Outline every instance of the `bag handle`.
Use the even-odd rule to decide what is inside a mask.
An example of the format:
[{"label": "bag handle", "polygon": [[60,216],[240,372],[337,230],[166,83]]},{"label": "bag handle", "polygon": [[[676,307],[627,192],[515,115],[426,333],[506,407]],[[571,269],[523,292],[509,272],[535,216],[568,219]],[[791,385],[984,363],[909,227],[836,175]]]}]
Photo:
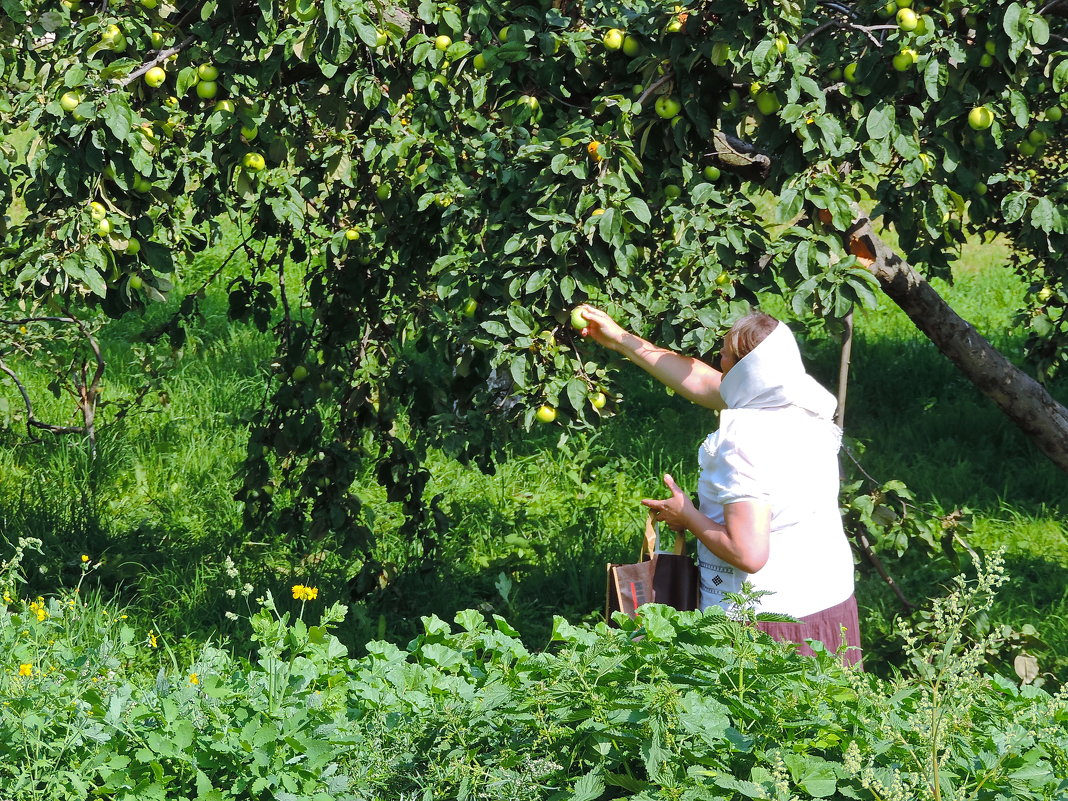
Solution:
[{"label": "bag handle", "polygon": [[[655,555],[659,538],[658,525],[654,516],[654,511],[650,509],[646,521],[645,530],[639,554],[638,561],[642,561],[647,553],[651,559]],[[672,552],[677,555],[683,555],[686,551],[686,541],[684,532],[676,532]]]}]

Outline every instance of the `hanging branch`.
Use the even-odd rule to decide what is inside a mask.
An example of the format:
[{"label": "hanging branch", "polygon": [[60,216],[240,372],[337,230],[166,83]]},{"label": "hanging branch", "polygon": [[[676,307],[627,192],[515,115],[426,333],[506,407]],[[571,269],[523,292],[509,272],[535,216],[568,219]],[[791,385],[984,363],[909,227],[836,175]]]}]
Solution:
[{"label": "hanging branch", "polygon": [[105,362],[98,344],[86,325],[79,319],[71,317],[47,316],[43,317],[28,317],[15,320],[0,320],[0,324],[19,327],[41,322],[71,324],[77,327],[92,351],[96,367],[90,377],[87,363],[83,362],[79,371],[75,372],[75,364],[71,365],[70,372],[75,373],[74,382],[75,390],[72,394],[82,415],[83,426],[61,426],[42,422],[36,418],[28,391],[12,368],[0,359],[0,370],[11,378],[22,396],[27,415],[27,433],[33,442],[41,441],[34,434],[34,429],[59,434],[78,433],[86,435],[89,440],[92,458],[96,457],[95,414],[101,383],[105,370]]}]

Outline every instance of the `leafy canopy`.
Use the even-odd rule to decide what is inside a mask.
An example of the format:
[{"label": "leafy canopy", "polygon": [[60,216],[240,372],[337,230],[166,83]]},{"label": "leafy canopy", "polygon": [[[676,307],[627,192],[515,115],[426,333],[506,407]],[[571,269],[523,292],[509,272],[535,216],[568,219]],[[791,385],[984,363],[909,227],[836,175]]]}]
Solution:
[{"label": "leafy canopy", "polygon": [[[1062,125],[1068,82],[1064,19],[1028,3],[948,1],[934,5],[723,0],[680,6],[673,2],[435,3],[382,5],[348,0],[126,2],[2,0],[0,79],[10,92],[0,103],[0,205],[10,209],[0,257],[3,286],[33,316],[43,307],[118,315],[168,296],[184,263],[234,226],[249,267],[229,286],[232,317],[278,328],[281,351],[271,399],[250,443],[241,496],[253,521],[275,516],[290,531],[347,531],[352,546],[368,535],[348,481],[369,463],[418,526],[434,519],[421,503],[420,449],[432,441],[486,466],[501,425],[532,426],[543,404],[560,411],[555,423],[584,426],[613,411],[609,365],[585,352],[567,319],[571,306],[590,299],[668,345],[706,353],[744,302],[767,290],[786,294],[796,311],[836,318],[873,299],[876,285],[840,238],[862,206],[883,217],[908,261],[944,275],[968,231],[1006,236],[1038,289],[1030,324],[1041,365],[1052,371],[1062,355],[1066,207]],[[191,295],[167,330],[176,345],[197,298]],[[419,434],[409,445],[395,434],[400,405]],[[296,267],[303,284],[299,303],[283,279]]]}]

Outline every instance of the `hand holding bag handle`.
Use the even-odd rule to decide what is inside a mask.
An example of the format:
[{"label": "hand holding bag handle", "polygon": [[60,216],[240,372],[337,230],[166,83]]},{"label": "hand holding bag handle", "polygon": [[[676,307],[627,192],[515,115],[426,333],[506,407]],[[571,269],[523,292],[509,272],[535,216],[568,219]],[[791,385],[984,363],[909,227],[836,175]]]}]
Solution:
[{"label": "hand holding bag handle", "polygon": [[667,604],[681,610],[692,610],[698,608],[699,572],[692,559],[685,554],[685,535],[677,531],[671,552],[657,550],[658,533],[655,518],[650,510],[641,543],[638,562],[634,564],[609,564],[606,597],[606,618],[610,619],[613,611],[622,610],[633,617],[643,603],[654,602]]}]

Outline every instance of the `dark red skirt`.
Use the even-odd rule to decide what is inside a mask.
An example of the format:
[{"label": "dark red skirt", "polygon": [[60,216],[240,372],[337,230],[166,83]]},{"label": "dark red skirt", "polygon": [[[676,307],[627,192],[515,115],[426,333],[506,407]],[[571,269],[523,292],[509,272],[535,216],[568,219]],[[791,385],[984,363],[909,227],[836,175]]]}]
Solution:
[{"label": "dark red skirt", "polygon": [[863,670],[857,603],[852,594],[846,601],[814,614],[800,618],[800,623],[770,622],[757,622],[758,628],[768,634],[776,641],[796,643],[800,654],[810,655],[814,653],[805,641],[809,639],[823,643],[828,651],[835,652],[843,642],[850,647],[842,651],[840,657],[844,665],[856,665]]}]

